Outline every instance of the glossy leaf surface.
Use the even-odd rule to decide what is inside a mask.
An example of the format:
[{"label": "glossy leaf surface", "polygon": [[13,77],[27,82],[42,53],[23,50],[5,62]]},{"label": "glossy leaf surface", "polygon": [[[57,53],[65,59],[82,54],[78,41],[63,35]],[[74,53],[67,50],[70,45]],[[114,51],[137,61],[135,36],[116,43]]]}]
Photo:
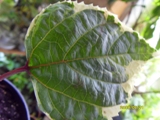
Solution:
[{"label": "glossy leaf surface", "polygon": [[120,23],[115,23],[113,16],[109,15],[106,17],[103,11],[91,9],[86,9],[75,13],[74,4],[65,2],[52,5],[48,7],[35,18],[31,25],[27,34],[25,43],[27,51],[27,57],[29,61],[30,72],[34,79],[33,83],[38,103],[42,110],[52,118],[58,120],[95,120],[106,120],[102,116],[102,107],[113,106],[122,103],[126,101],[127,94],[121,85],[127,81],[127,76],[124,68],[133,60],[146,60],[150,58],[153,51],[145,41],[140,39],[137,34],[134,32],[123,31]]}]

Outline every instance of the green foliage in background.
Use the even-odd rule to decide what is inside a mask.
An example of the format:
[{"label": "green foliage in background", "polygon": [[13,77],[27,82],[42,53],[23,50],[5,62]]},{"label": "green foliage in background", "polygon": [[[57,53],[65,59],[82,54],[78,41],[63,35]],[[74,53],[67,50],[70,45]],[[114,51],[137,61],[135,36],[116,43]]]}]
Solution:
[{"label": "green foliage in background", "polygon": [[[159,67],[160,63],[160,56],[159,58],[157,54],[157,57],[152,59],[152,60],[147,63],[146,68],[143,72],[144,82],[137,86],[135,87],[141,88],[139,87],[149,86],[145,88],[143,92],[142,92],[138,95],[134,94],[133,97],[128,105],[133,105],[137,106],[137,104],[132,104],[138,101],[139,99],[144,107],[142,109],[136,110],[130,110],[132,109],[122,111],[124,118],[122,119],[127,120],[159,120],[160,118],[159,114],[160,108],[160,83],[159,85],[160,78],[160,74],[159,76],[160,71]],[[153,9],[149,11],[147,11],[148,12],[147,14],[145,10],[144,12],[145,14],[144,16],[142,12],[142,18],[140,18],[138,25],[137,23],[137,28],[140,28],[141,30],[141,34],[144,38],[149,39],[153,37],[153,33],[155,30],[157,24],[157,20],[159,20],[160,18],[160,0],[154,0],[153,3]],[[158,38],[156,39],[159,39],[156,45],[156,49],[158,50],[160,49],[160,31],[159,34],[157,36]],[[153,84],[152,81],[155,81]]]},{"label": "green foliage in background", "polygon": [[158,51],[160,48],[160,36],[159,39],[157,43],[156,48]]},{"label": "green foliage in background", "polygon": [[[111,5],[115,2],[120,0],[107,0],[107,4]],[[132,2],[136,0],[123,0],[121,1],[128,2]]]},{"label": "green foliage in background", "polygon": [[[5,70],[6,71],[10,71],[14,69],[18,68],[23,65],[25,64],[26,58],[21,56],[11,55],[6,55],[6,56],[2,53],[0,53],[0,66],[1,70],[5,69]],[[22,91],[25,87],[31,92],[33,92],[33,89],[32,84],[31,84],[29,75],[28,75],[25,73],[18,73],[20,74],[16,74],[8,78],[8,80],[11,80],[14,84],[17,87]],[[4,68],[8,68],[6,69]]]},{"label": "green foliage in background", "polygon": [[39,9],[41,9],[47,5],[50,4],[52,4],[58,1],[63,1],[61,0],[19,0],[16,2],[13,0],[3,0],[0,6],[0,23],[2,23],[9,22],[9,26],[11,23],[12,25],[15,24],[21,28],[22,27],[28,27],[30,23],[30,22],[35,16],[35,15],[39,13]]},{"label": "green foliage in background", "polygon": [[158,120],[160,119],[159,113],[160,103],[159,99],[160,101],[160,94],[155,93],[153,92],[154,93],[149,93],[138,95],[133,96],[131,100],[130,104],[127,105],[132,106],[130,105],[139,106],[143,106],[143,108],[139,109],[135,110],[137,109],[124,109],[122,110],[123,116],[123,120],[151,120],[149,119]]},{"label": "green foliage in background", "polygon": [[160,0],[154,0],[154,2],[153,3],[155,7],[153,9],[150,13],[150,15],[147,15],[145,18],[144,24],[145,22],[146,24],[146,25],[143,29],[141,35],[142,33],[142,36],[146,39],[152,38],[153,37],[153,33],[155,29],[156,23],[160,16]]}]

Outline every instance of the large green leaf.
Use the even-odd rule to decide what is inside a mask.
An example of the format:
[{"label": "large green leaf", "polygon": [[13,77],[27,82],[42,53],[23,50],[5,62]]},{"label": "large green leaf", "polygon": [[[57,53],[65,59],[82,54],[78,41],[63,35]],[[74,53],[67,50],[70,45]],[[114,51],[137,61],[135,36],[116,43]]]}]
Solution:
[{"label": "large green leaf", "polygon": [[150,58],[153,51],[145,41],[140,39],[136,32],[132,32],[124,31],[120,23],[115,21],[114,16],[110,15],[107,16],[104,11],[92,9],[77,10],[79,4],[74,5],[73,3],[61,2],[63,3],[57,3],[48,7],[37,16],[31,24],[26,37],[25,43],[27,52],[28,64],[30,68],[30,74],[34,77],[33,83],[36,96],[38,103],[42,110],[52,118],[58,120],[105,120],[102,116],[102,107],[114,106],[126,102],[127,94],[124,90],[121,84],[126,82],[128,78],[126,74],[125,66],[126,66],[133,60],[146,60]]}]

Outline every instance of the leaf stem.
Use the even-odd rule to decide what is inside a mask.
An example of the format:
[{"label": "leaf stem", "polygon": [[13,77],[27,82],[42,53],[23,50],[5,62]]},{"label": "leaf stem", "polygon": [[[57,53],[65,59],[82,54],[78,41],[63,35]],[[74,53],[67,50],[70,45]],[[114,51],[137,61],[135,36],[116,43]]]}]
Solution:
[{"label": "leaf stem", "polygon": [[153,93],[156,94],[154,93],[160,94],[160,91],[149,91],[143,92],[135,91],[131,94],[133,95],[138,94],[142,95],[143,94]]},{"label": "leaf stem", "polygon": [[21,67],[8,72],[1,75],[0,76],[0,81],[4,80],[4,78],[6,78],[12,75],[22,72],[27,71],[25,72],[29,72],[28,62],[27,61],[26,65],[25,65]]}]

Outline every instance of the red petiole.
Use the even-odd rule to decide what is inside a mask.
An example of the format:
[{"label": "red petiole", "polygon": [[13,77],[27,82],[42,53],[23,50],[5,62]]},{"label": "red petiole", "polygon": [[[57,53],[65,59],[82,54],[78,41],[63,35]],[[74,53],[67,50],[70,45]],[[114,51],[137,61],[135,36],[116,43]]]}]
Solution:
[{"label": "red petiole", "polygon": [[0,81],[4,80],[4,78],[6,78],[12,75],[22,72],[27,71],[25,72],[29,72],[28,62],[27,61],[26,65],[21,67],[8,72],[3,74],[4,75],[0,75]]}]

